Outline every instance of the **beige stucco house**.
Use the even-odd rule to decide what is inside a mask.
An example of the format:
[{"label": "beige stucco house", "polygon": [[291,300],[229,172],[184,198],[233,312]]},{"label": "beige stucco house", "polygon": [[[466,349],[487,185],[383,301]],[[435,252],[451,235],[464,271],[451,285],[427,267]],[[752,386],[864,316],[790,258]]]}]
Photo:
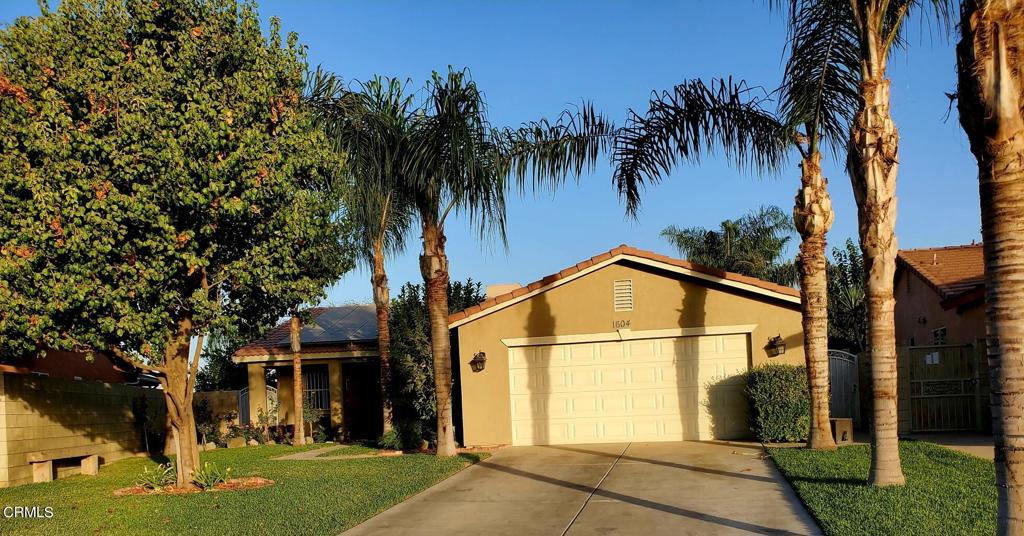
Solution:
[{"label": "beige stucco house", "polygon": [[483,303],[452,315],[456,429],[464,446],[552,444],[735,438],[749,435],[741,374],[756,365],[769,362],[804,364],[799,291],[741,275],[720,271],[623,245],[523,287],[490,298]]},{"label": "beige stucco house", "polygon": [[[301,331],[304,397],[322,412],[322,422],[333,435],[355,439],[377,438],[381,433],[383,414],[380,392],[380,376],[375,309],[373,305],[348,305],[350,306],[313,308],[309,312],[309,319]],[[234,362],[248,365],[249,420],[255,424],[261,411],[267,411],[267,376],[273,374],[278,387],[279,419],[282,424],[294,424],[292,359],[288,321],[271,330],[266,337],[240,348],[233,356]]]}]

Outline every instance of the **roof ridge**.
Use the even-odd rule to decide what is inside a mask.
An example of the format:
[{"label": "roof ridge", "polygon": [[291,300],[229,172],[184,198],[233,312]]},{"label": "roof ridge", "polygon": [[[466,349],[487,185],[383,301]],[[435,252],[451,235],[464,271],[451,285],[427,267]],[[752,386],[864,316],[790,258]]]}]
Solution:
[{"label": "roof ridge", "polygon": [[899,253],[905,252],[924,251],[953,250],[956,249],[961,249],[975,247],[982,247],[983,243],[981,242],[969,244],[941,246],[927,247],[916,248],[900,249]]},{"label": "roof ridge", "polygon": [[549,285],[620,255],[627,255],[665,263],[722,279],[746,284],[770,291],[799,298],[800,292],[796,289],[749,276],[705,266],[651,251],[623,244],[609,250],[591,257],[553,274],[548,275],[511,291],[487,299],[480,303],[449,315],[449,323],[463,319]]}]

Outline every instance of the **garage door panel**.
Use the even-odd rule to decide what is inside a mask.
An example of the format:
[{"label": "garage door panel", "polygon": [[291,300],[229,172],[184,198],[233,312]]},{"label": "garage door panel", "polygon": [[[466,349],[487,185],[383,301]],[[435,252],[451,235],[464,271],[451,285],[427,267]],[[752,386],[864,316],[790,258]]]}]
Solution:
[{"label": "garage door panel", "polygon": [[512,348],[509,353],[513,444],[559,444],[601,441],[626,441],[700,439],[739,437],[746,433],[746,415],[741,374],[748,369],[749,346],[746,334]]}]

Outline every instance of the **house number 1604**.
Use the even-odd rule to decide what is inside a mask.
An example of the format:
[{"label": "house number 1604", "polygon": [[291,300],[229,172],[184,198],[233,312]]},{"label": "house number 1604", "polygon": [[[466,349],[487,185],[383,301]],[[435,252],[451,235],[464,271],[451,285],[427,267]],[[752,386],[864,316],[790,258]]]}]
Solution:
[{"label": "house number 1604", "polygon": [[630,328],[630,320],[615,320],[611,323],[613,324],[613,329],[619,330],[620,329],[626,329]]}]

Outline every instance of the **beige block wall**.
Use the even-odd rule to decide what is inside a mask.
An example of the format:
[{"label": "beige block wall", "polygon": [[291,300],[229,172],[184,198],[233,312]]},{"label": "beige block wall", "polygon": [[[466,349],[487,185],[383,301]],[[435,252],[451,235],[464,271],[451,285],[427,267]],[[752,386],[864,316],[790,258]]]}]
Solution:
[{"label": "beige block wall", "polygon": [[60,380],[35,376],[0,374],[0,488],[32,481],[31,467],[26,459],[27,453],[58,448],[94,445],[104,464],[126,457],[146,453],[142,438],[142,423],[138,422],[133,412],[133,400],[144,396],[151,416],[160,424],[164,421],[164,400],[160,391],[124,385],[87,381]]},{"label": "beige block wall", "polygon": [[[466,445],[495,445],[511,443],[511,430],[508,367],[508,350],[500,339],[614,332],[626,322],[632,331],[757,324],[750,338],[753,365],[770,362],[804,365],[803,340],[799,305],[721,287],[710,288],[704,284],[636,264],[616,263],[457,328],[459,365],[461,380],[463,439]],[[621,279],[632,279],[635,306],[633,312],[614,312],[612,300],[612,282]],[[770,357],[765,347],[770,337],[781,335],[788,345],[783,356]],[[487,362],[484,372],[472,373],[468,363],[478,351],[486,352]]]}]

